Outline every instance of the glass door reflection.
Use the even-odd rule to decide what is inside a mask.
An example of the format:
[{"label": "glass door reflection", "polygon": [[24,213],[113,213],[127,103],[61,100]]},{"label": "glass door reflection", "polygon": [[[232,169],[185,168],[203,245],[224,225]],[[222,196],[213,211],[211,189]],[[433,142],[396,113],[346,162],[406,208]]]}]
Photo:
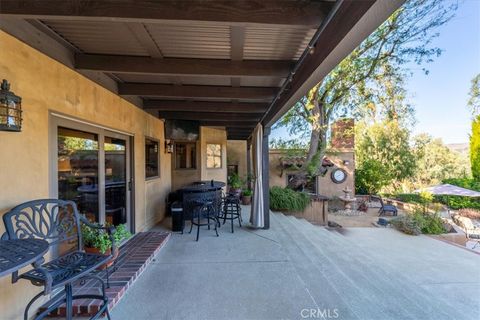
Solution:
[{"label": "glass door reflection", "polygon": [[123,224],[127,223],[127,155],[126,140],[104,136],[104,143],[105,165],[105,222],[114,225]]},{"label": "glass door reflection", "polygon": [[80,213],[86,216],[89,220],[99,222],[99,191],[98,187],[99,175],[98,165],[99,151],[98,135],[78,130],[58,127],[58,151],[58,198],[65,200],[71,200],[76,203]]}]

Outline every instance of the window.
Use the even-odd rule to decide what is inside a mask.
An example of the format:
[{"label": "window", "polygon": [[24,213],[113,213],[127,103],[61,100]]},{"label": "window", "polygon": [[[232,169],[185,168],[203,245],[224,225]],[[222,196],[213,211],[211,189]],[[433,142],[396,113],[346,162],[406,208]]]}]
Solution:
[{"label": "window", "polygon": [[145,166],[146,178],[159,177],[159,145],[158,141],[147,138],[145,141]]},{"label": "window", "polygon": [[[307,181],[305,186],[302,191],[311,194],[317,194],[317,178],[316,176],[314,177],[307,177]],[[295,175],[293,174],[288,174],[287,177],[287,186],[290,181]]]},{"label": "window", "polygon": [[221,168],[222,166],[222,154],[221,145],[219,144],[207,144],[207,168],[212,169]]},{"label": "window", "polygon": [[175,142],[175,169],[196,169],[196,143],[181,143]]}]

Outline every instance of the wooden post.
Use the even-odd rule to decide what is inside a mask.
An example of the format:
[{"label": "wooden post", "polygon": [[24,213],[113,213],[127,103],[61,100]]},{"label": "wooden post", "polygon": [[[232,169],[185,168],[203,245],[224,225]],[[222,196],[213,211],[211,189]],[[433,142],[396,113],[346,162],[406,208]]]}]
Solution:
[{"label": "wooden post", "polygon": [[262,180],[263,184],[262,189],[263,189],[264,213],[264,229],[269,229],[270,225],[269,194],[269,141],[270,127],[263,127],[262,151]]}]

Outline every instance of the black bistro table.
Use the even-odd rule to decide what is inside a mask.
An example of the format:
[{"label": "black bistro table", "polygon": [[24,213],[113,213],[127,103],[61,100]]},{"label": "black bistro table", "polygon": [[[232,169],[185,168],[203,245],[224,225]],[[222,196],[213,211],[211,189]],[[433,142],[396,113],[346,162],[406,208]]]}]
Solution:
[{"label": "black bistro table", "polygon": [[183,204],[184,214],[184,219],[189,220],[191,219],[192,210],[191,206],[192,202],[203,199],[210,199],[220,205],[222,194],[222,189],[226,184],[220,181],[208,180],[210,181],[201,181],[195,182],[189,185],[185,186],[178,190],[181,194]]},{"label": "black bistro table", "polygon": [[49,244],[46,240],[29,238],[29,239],[0,240],[0,277],[5,275],[14,273],[23,267],[36,261],[43,257],[48,252]]},{"label": "black bistro table", "polygon": [[185,186],[180,189],[182,193],[195,193],[202,192],[217,191],[222,189],[226,185],[224,182],[211,180],[209,181],[201,181],[195,182],[189,185]]},{"label": "black bistro table", "polygon": [[[205,203],[211,202],[210,207],[213,211],[213,217],[211,216],[215,221],[215,230],[216,232],[218,221],[218,214],[221,209],[222,193],[222,189],[226,184],[220,181],[208,180],[210,181],[199,181],[183,187],[178,190],[181,194],[183,205],[183,214],[182,221],[189,220],[193,223],[193,219],[194,211],[199,209],[198,203],[206,202]],[[197,226],[197,240],[198,242],[199,226]],[[208,221],[207,225],[210,227]],[[183,221],[182,228],[184,225]]]}]

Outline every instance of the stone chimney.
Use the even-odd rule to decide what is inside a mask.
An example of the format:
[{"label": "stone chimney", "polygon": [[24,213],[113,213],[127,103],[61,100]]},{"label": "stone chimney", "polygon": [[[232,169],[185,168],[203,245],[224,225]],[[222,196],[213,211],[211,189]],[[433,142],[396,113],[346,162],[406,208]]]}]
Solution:
[{"label": "stone chimney", "polygon": [[331,149],[354,149],[355,144],[354,125],[354,119],[348,118],[344,118],[338,120],[332,124],[331,135]]}]

